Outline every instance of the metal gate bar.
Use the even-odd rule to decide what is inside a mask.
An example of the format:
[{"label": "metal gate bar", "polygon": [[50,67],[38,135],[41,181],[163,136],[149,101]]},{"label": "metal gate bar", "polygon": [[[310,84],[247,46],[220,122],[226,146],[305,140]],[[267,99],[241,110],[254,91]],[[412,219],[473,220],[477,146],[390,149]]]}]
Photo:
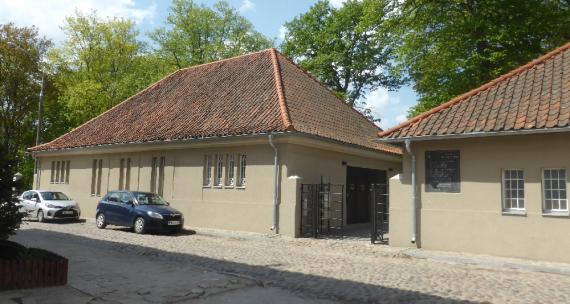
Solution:
[{"label": "metal gate bar", "polygon": [[389,201],[388,184],[372,184],[370,193],[371,209],[371,243],[373,244],[377,242],[377,241],[384,242],[384,235],[389,232]]},{"label": "metal gate bar", "polygon": [[305,237],[337,237],[342,238],[344,235],[344,185],[336,185],[328,183],[329,184],[301,184],[301,235]]}]

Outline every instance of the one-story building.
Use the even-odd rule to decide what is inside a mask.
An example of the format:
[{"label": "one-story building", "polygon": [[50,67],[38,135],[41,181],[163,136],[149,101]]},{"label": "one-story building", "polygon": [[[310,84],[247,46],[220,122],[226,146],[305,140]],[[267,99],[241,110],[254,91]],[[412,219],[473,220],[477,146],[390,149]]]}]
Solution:
[{"label": "one-story building", "polygon": [[[178,70],[114,107],[57,139],[29,149],[40,162],[33,188],[63,191],[79,202],[83,217],[94,218],[97,201],[108,191],[120,189],[157,192],[185,215],[186,225],[267,233],[274,232],[292,236],[299,236],[301,224],[301,184],[330,183],[352,189],[362,189],[357,183],[367,184],[367,177],[359,173],[364,167],[388,178],[401,171],[401,148],[376,141],[379,128],[274,49],[270,49],[229,59]],[[363,196],[359,201],[343,200],[345,211],[342,222],[349,224],[370,219],[368,206]]]},{"label": "one-story building", "polygon": [[399,144],[403,149],[403,172],[390,180],[390,244],[396,246],[416,246],[428,249],[467,252],[553,261],[570,262],[570,216],[568,202],[568,180],[570,165],[570,43],[559,48],[482,86],[455,98],[444,104],[379,134],[382,142]]}]

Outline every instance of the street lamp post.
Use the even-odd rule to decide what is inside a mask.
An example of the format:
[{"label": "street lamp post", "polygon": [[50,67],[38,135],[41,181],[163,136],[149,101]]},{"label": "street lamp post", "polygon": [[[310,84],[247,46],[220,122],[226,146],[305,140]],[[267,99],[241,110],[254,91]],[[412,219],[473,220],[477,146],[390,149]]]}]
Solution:
[{"label": "street lamp post", "polygon": [[[35,146],[40,145],[42,140],[41,138],[42,134],[43,120],[43,106],[44,84],[44,74],[42,70],[41,86],[39,95],[38,114],[38,118],[36,138]],[[36,179],[35,182],[35,188],[39,190],[40,180],[40,165],[39,158],[35,157],[34,160],[34,171]]]}]

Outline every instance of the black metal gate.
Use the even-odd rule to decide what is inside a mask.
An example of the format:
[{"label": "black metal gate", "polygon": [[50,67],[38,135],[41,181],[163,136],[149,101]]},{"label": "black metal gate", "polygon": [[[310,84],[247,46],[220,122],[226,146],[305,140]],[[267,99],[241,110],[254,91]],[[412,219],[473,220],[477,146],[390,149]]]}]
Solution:
[{"label": "black metal gate", "polygon": [[378,241],[383,242],[385,234],[389,233],[389,201],[388,184],[372,184],[370,191],[371,219],[371,243],[375,243]]},{"label": "black metal gate", "polygon": [[305,237],[334,237],[342,238],[344,226],[344,185],[329,184],[301,184],[301,235]]}]

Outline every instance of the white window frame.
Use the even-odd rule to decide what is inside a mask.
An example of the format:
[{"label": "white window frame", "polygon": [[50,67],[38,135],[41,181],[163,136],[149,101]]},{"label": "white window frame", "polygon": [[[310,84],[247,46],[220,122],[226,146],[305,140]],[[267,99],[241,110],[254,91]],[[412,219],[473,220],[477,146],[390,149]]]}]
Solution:
[{"label": "white window frame", "polygon": [[224,184],[224,169],[223,171],[224,163],[224,159],[223,154],[216,154],[215,158],[215,162],[214,183],[214,187],[222,187]]},{"label": "white window frame", "polygon": [[230,153],[226,157],[227,166],[226,167],[226,177],[225,186],[230,188],[235,186],[236,179],[235,160],[235,155]]},{"label": "white window frame", "polygon": [[212,155],[204,155],[204,162],[203,167],[204,165],[203,180],[203,187],[211,187],[212,183]]},{"label": "white window frame", "polygon": [[[525,213],[526,209],[525,177],[524,170],[519,168],[506,168],[501,170],[501,180],[502,188],[501,186],[502,196],[502,204],[503,212],[508,213]],[[522,172],[522,178],[514,178],[513,179],[511,175],[507,180],[506,173],[507,171],[511,172]],[[507,198],[506,193],[507,190],[511,191],[515,191],[517,196]],[[513,207],[512,201],[507,205],[507,200],[516,200],[516,206],[518,207]],[[512,184],[513,180],[517,182],[517,186],[513,188]],[[511,186],[507,189],[506,184],[507,181],[509,181]],[[522,181],[522,188],[519,187],[519,182]],[[522,197],[519,197],[519,193],[522,189]],[[520,207],[521,203],[522,200],[522,208]]]},{"label": "white window frame", "polygon": [[247,179],[247,173],[246,175],[247,169],[247,154],[241,154],[239,155],[238,164],[238,178],[237,187],[242,188],[246,187]]},{"label": "white window frame", "polygon": [[[561,168],[543,168],[541,172],[542,186],[542,206],[543,214],[550,215],[563,215],[567,216],[569,214],[568,197],[568,192],[567,194],[568,186],[568,177],[566,168],[559,167]],[[554,199],[552,196],[548,199],[552,201],[551,204],[551,208],[549,209],[546,208],[546,190],[546,180],[545,175],[546,171],[553,171],[554,170],[564,170],[565,175],[564,178],[563,189],[559,187],[556,189],[552,189],[552,187],[548,190],[553,191],[564,191],[566,198],[562,199],[560,197],[560,193],[558,193],[559,197]],[[558,208],[552,208],[554,205],[554,200],[558,200],[558,204],[559,208],[561,204],[564,201],[566,205],[566,209]],[[549,181],[554,181],[552,177],[552,172]],[[556,181],[561,181],[557,177]]]}]

